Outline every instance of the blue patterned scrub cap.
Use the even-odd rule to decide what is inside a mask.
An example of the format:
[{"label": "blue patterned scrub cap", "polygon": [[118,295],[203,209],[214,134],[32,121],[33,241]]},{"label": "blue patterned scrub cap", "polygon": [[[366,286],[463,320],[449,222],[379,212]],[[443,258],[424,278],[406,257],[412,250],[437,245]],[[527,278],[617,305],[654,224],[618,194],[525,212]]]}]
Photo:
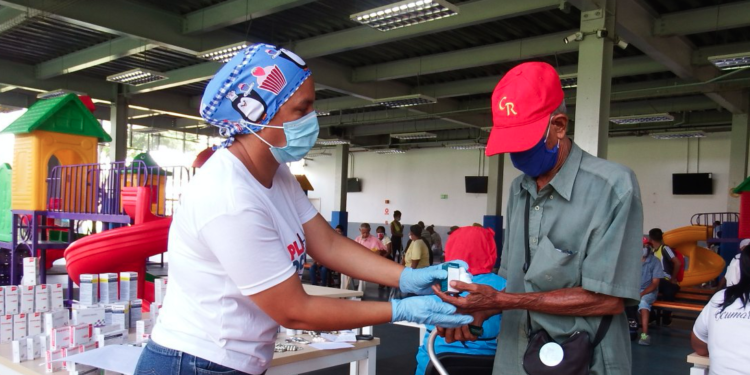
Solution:
[{"label": "blue patterned scrub cap", "polygon": [[300,57],[288,50],[267,44],[254,44],[241,51],[223,66],[207,85],[202,98],[200,113],[207,123],[218,127],[220,135],[228,138],[218,147],[227,147],[232,144],[235,135],[254,133],[260,130],[262,125],[267,125],[281,107],[296,91],[311,74],[305,62]]}]

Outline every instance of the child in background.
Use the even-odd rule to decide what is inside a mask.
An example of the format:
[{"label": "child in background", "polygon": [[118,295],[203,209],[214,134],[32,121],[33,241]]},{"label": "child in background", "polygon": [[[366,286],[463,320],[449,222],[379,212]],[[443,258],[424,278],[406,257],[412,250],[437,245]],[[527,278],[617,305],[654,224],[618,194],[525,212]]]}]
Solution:
[{"label": "child in background", "polygon": [[[504,289],[507,280],[491,272],[497,257],[497,250],[494,238],[494,232],[490,229],[471,226],[460,228],[451,232],[445,247],[445,262],[460,259],[466,261],[469,266],[468,272],[473,275],[472,279],[473,283],[489,285],[498,290]],[[476,341],[456,342],[448,345],[443,337],[437,337],[434,344],[435,354],[446,352],[476,355],[490,355],[494,356],[497,348],[497,337],[499,333],[501,320],[501,313],[485,321],[482,325],[483,333]],[[427,330],[423,342],[417,353],[417,367],[415,375],[424,375],[429,359],[426,347],[429,335],[435,326],[426,325]]]}]

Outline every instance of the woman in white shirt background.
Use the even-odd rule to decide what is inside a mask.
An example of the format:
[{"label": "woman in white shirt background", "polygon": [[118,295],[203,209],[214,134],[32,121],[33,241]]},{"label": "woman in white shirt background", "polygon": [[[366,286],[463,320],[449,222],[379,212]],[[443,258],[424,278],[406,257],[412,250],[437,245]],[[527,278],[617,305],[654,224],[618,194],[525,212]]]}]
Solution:
[{"label": "woman in white shirt background", "polygon": [[710,356],[710,363],[709,370],[711,375],[737,375],[750,373],[750,308],[748,304],[750,296],[750,246],[746,246],[741,252],[739,260],[739,282],[715,294],[696,320],[691,337],[691,345],[698,355]]},{"label": "woman in white shirt background", "polygon": [[431,285],[447,277],[447,273],[438,266],[418,270],[406,269],[337,234],[310,203],[285,163],[302,159],[315,143],[319,129],[313,105],[315,95],[313,79],[303,60],[290,51],[270,45],[256,44],[246,48],[225,64],[207,86],[201,104],[201,116],[228,138],[193,178],[183,193],[170,230],[169,243],[169,289],[149,343],[140,358],[135,375],[223,374],[263,374],[270,365],[279,324],[291,329],[330,330],[353,328],[402,320],[446,326],[461,326],[473,321],[473,317],[455,314],[455,307],[426,296],[388,302],[361,302],[310,296],[305,293],[300,280],[307,252],[323,265],[360,279],[400,289],[405,293],[431,294]]}]

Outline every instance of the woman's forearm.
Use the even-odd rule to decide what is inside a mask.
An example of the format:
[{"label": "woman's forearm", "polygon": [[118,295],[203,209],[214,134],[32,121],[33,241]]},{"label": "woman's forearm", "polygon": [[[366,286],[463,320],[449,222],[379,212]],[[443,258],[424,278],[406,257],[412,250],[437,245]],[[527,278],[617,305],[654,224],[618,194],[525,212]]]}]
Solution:
[{"label": "woman's forearm", "polygon": [[333,330],[350,329],[387,323],[391,321],[392,310],[390,302],[355,301],[309,296],[302,309],[294,309],[298,312],[287,315],[288,321],[279,323],[285,327],[296,329],[315,330]]}]

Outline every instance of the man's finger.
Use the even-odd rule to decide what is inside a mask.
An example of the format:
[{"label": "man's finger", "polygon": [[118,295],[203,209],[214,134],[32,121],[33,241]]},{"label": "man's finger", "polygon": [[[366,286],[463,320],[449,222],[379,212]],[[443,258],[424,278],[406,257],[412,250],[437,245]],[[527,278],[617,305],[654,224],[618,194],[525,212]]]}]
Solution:
[{"label": "man's finger", "polygon": [[471,292],[475,292],[478,288],[477,284],[461,282],[462,281],[457,281],[453,280],[455,281],[451,281],[450,286],[462,292],[466,291]]}]

